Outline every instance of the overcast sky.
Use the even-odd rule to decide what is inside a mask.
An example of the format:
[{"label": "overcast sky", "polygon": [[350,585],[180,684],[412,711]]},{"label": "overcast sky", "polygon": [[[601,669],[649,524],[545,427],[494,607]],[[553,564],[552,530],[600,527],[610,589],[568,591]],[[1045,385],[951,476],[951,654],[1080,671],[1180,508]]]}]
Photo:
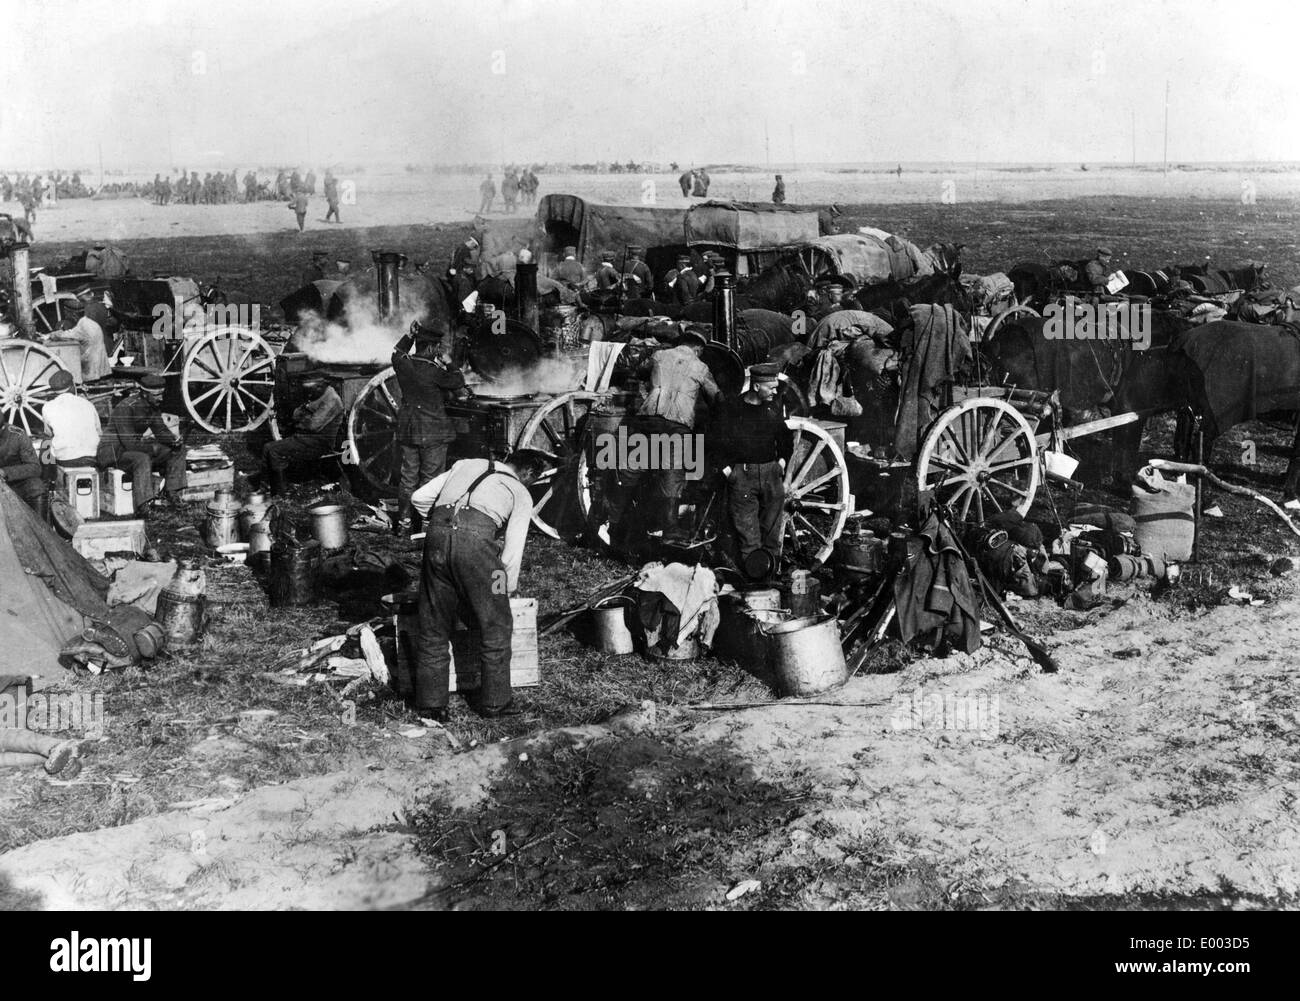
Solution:
[{"label": "overcast sky", "polygon": [[1179,0],[977,0],[472,0],[4,0],[5,54],[0,63],[0,166],[97,165],[100,148],[108,168],[221,167],[282,163],[577,161],[644,159],[687,163],[915,161],[1130,161],[1152,161],[1162,159],[1166,79],[1170,84],[1170,160],[1300,160],[1300,94],[1292,59],[1300,6],[1291,2]]}]

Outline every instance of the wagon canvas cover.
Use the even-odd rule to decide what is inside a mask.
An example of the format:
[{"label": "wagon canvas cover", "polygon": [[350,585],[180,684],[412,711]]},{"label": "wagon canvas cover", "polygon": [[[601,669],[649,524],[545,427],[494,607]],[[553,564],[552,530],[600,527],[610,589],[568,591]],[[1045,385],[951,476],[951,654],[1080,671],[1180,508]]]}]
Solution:
[{"label": "wagon canvas cover", "polygon": [[570,226],[579,233],[578,257],[589,271],[599,266],[601,250],[613,250],[621,257],[627,245],[641,245],[648,249],[658,247],[681,247],[685,245],[685,209],[634,205],[606,205],[594,204],[576,196],[563,194],[549,194],[541,199],[537,215],[538,222],[544,229],[548,224],[560,223]]},{"label": "wagon canvas cover", "polygon": [[891,280],[900,281],[920,275],[932,273],[932,268],[916,245],[891,234],[885,239],[870,233],[858,233],[824,237],[810,242],[809,246],[829,259],[834,271],[840,275],[851,275],[860,285],[882,284]]},{"label": "wagon canvas cover", "polygon": [[820,216],[816,210],[754,203],[714,201],[694,206],[687,211],[685,219],[686,242],[690,246],[704,245],[725,247],[740,252],[747,252],[798,247],[817,240],[821,234]]}]

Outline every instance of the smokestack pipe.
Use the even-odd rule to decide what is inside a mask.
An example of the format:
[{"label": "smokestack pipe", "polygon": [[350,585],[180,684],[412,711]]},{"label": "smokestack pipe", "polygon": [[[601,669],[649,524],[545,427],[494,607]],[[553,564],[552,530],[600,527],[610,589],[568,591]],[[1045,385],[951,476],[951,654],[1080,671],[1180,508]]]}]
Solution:
[{"label": "smokestack pipe", "polygon": [[517,319],[535,333],[539,333],[539,309],[537,280],[538,264],[519,262],[516,267],[515,290],[517,313]]},{"label": "smokestack pipe", "polygon": [[381,319],[387,319],[398,310],[400,284],[399,271],[406,262],[406,256],[396,252],[377,250],[372,250],[372,259],[377,267],[377,287],[378,310]]},{"label": "smokestack pipe", "polygon": [[730,349],[735,350],[735,277],[726,271],[714,273],[713,320],[713,340],[722,342]]},{"label": "smokestack pipe", "polygon": [[31,340],[35,334],[29,258],[29,244],[21,241],[10,246],[15,299],[13,308],[20,336]]}]

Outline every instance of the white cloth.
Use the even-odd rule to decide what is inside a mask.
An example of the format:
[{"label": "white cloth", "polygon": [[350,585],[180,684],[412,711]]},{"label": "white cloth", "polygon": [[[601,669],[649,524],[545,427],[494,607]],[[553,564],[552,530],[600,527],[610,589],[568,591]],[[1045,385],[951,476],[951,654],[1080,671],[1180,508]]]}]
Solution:
[{"label": "white cloth", "polygon": [[609,387],[618,357],[625,345],[621,342],[610,342],[602,341],[589,344],[587,372],[584,389],[589,392],[605,392]]},{"label": "white cloth", "polygon": [[98,323],[83,315],[67,335],[71,339],[78,341],[80,345],[81,375],[83,381],[91,381],[100,379],[110,374],[111,369],[105,345],[103,329]]},{"label": "white cloth", "polygon": [[679,563],[664,564],[656,562],[644,565],[631,587],[636,590],[662,594],[679,612],[680,618],[678,635],[673,647],[681,645],[692,635],[697,635],[701,645],[711,646],[712,639],[720,620],[717,601],[717,581],[713,571],[703,566],[692,567]]},{"label": "white cloth", "polygon": [[47,402],[42,410],[42,419],[51,435],[51,452],[55,460],[68,460],[96,455],[102,434],[102,422],[93,404],[88,400],[68,392],[64,392]]}]

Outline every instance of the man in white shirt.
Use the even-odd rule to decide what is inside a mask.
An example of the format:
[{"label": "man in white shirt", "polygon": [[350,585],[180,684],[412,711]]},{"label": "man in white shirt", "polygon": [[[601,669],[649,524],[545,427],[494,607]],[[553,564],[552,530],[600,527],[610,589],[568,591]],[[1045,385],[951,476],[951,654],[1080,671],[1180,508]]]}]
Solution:
[{"label": "man in white shirt", "polygon": [[101,379],[109,375],[112,371],[107,352],[103,326],[85,312],[85,303],[81,302],[83,313],[72,328],[64,335],[80,344],[81,373],[83,382],[89,382]]},{"label": "man in white shirt", "polygon": [[462,460],[415,491],[410,502],[427,524],[418,606],[419,636],[415,674],[416,709],[421,715],[443,723],[447,718],[451,633],[462,609],[480,633],[481,680],[475,709],[486,718],[519,714],[512,703],[510,671],[513,618],[509,598],[517,589],[520,566],[534,503],[528,488],[550,466],[544,453],[519,449],[504,462],[481,459]]},{"label": "man in white shirt", "polygon": [[46,403],[42,410],[42,420],[51,436],[50,449],[56,464],[67,467],[97,466],[102,429],[102,421],[93,404],[88,400],[73,393],[74,381],[70,373],[60,370],[50,377],[49,386],[57,395]]}]

